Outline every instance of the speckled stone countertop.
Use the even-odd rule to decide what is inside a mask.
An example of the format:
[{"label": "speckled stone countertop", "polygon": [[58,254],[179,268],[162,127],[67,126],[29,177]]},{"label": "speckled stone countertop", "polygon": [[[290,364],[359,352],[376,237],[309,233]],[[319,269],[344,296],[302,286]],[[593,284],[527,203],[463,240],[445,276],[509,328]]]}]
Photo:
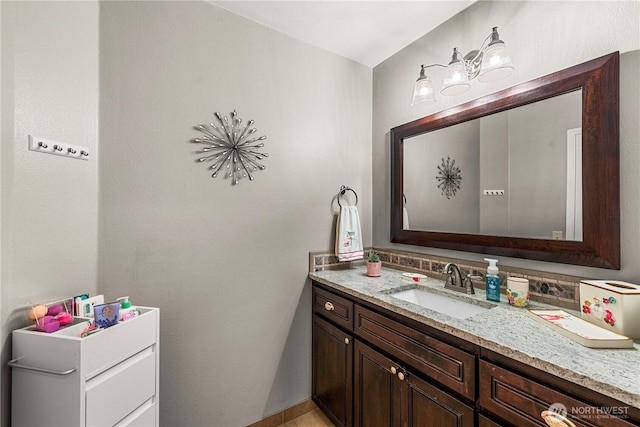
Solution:
[{"label": "speckled stone countertop", "polygon": [[[496,307],[466,319],[457,319],[401,300],[388,295],[403,288],[408,289],[416,285],[401,278],[402,271],[384,267],[381,277],[373,278],[366,276],[366,266],[356,266],[349,269],[313,272],[308,275],[311,279],[348,294],[420,322],[515,360],[547,372],[640,409],[640,342],[635,341],[633,349],[594,349],[588,348],[548,328],[528,316],[525,309],[509,306],[504,295]],[[483,289],[473,295],[461,294],[443,289],[443,281],[428,278],[421,280],[418,284],[443,295],[451,295],[455,297],[470,298],[470,302],[486,305]],[[531,304],[529,308],[555,308],[539,304]]]}]

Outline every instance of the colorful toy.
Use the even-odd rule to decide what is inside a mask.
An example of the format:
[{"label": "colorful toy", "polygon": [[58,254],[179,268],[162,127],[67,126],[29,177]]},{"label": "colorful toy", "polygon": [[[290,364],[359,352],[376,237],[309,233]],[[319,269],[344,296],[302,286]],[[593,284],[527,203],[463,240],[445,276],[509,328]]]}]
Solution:
[{"label": "colorful toy", "polygon": [[61,304],[55,304],[53,305],[48,307],[47,312],[46,314],[50,316],[55,316],[62,312],[63,312],[63,308]]},{"label": "colorful toy", "polygon": [[60,322],[52,316],[44,316],[44,317],[37,319],[35,328],[37,331],[49,333],[57,331],[60,327]]},{"label": "colorful toy", "polygon": [[35,321],[35,330],[42,332],[51,333],[57,331],[62,326],[70,325],[73,321],[73,316],[67,312],[61,304],[55,304],[48,307],[41,305],[37,305],[31,308],[28,314],[29,319]]},{"label": "colorful toy", "polygon": [[30,320],[34,320],[34,321],[43,317],[47,314],[47,310],[46,306],[42,305],[38,305],[33,307],[32,307],[28,315]]}]

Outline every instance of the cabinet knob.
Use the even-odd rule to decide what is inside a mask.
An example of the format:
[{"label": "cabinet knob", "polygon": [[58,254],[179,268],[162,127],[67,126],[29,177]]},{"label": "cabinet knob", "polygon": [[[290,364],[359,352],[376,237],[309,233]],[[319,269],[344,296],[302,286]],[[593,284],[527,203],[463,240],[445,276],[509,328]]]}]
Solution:
[{"label": "cabinet knob", "polygon": [[326,302],[324,306],[324,308],[328,311],[333,311],[334,309],[334,305],[330,302]]},{"label": "cabinet knob", "polygon": [[400,372],[399,371],[397,375],[398,377],[402,382],[405,378],[405,377],[404,373]]},{"label": "cabinet knob", "polygon": [[556,412],[550,411],[542,411],[541,416],[547,425],[554,427],[558,426],[569,427],[576,427],[574,423],[561,414]]},{"label": "cabinet knob", "polygon": [[395,375],[397,374],[397,370],[396,368],[392,366],[390,369],[391,373]]},{"label": "cabinet knob", "polygon": [[350,342],[349,338],[345,338],[344,341],[346,345],[347,343],[347,346]]}]

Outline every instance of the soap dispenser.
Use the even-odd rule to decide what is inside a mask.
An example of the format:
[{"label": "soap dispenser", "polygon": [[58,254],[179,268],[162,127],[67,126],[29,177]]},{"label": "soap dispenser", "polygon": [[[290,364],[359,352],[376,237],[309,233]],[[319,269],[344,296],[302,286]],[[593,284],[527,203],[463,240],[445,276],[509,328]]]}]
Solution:
[{"label": "soap dispenser", "polygon": [[132,318],[138,315],[138,312],[136,307],[131,306],[128,295],[127,297],[122,297],[117,299],[121,305],[119,313],[120,317],[120,321],[124,321]]},{"label": "soap dispenser", "polygon": [[498,260],[485,258],[484,260],[488,262],[489,266],[487,267],[486,282],[486,299],[490,301],[499,302],[500,300],[500,279],[498,275],[499,271],[497,264]]}]

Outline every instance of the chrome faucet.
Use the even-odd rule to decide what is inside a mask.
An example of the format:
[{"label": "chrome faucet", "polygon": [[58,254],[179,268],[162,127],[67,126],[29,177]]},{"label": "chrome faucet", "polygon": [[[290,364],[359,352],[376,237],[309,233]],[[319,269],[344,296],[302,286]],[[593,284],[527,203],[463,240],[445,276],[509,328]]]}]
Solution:
[{"label": "chrome faucet", "polygon": [[473,279],[477,278],[477,276],[473,276],[469,273],[463,280],[462,274],[459,268],[456,264],[451,263],[447,263],[443,269],[443,273],[447,275],[445,283],[445,288],[447,289],[454,290],[460,292],[465,292],[468,294],[473,294],[475,293],[472,280]]},{"label": "chrome faucet", "polygon": [[[459,267],[455,264],[451,263],[447,263],[443,269],[443,273],[447,275],[445,284],[445,288],[461,288],[462,286],[462,276]],[[453,289],[458,290],[460,289]]]}]

